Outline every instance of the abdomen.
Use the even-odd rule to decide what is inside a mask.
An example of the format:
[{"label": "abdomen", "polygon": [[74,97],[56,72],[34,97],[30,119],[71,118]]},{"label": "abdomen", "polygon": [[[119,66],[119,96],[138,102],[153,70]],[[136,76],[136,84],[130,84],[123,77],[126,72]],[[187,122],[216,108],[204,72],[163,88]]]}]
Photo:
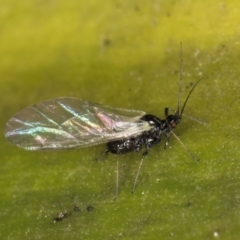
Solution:
[{"label": "abdomen", "polygon": [[110,152],[114,154],[123,154],[134,151],[140,151],[143,144],[141,140],[141,136],[139,136],[137,137],[128,139],[118,140],[110,142],[107,143],[107,147]]}]

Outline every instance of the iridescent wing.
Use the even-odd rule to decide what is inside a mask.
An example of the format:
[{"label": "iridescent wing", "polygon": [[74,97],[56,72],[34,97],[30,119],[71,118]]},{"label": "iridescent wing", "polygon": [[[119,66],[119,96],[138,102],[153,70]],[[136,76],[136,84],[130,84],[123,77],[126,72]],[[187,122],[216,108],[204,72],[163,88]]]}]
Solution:
[{"label": "iridescent wing", "polygon": [[109,107],[75,98],[63,97],[64,98],[51,99],[31,106],[21,111],[12,117],[7,123],[5,131],[5,135],[8,140],[19,147],[29,150],[58,150],[76,148],[80,148],[107,142],[113,140],[121,139],[139,135],[141,132],[151,129],[147,122],[139,120],[145,113],[140,111]]}]

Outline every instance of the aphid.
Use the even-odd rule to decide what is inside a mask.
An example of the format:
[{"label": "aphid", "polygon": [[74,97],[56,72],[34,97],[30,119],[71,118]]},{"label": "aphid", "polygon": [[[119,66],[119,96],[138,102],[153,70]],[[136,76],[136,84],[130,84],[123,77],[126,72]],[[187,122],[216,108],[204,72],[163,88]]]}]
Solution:
[{"label": "aphid", "polygon": [[91,146],[98,144],[107,143],[106,149],[102,153],[124,154],[130,152],[139,152],[144,148],[138,171],[133,185],[132,192],[134,191],[143,160],[147,155],[151,147],[160,143],[163,136],[167,137],[165,146],[167,146],[171,133],[175,136],[194,159],[196,159],[180,140],[172,131],[180,122],[187,103],[190,96],[200,80],[195,83],[191,89],[181,108],[182,64],[182,57],[181,60],[181,68],[179,84],[178,105],[175,114],[169,114],[169,108],[165,108],[165,119],[161,119],[153,115],[141,111],[118,108],[109,107],[75,98],[65,97],[48,100],[29,107],[21,111],[12,117],[7,123],[5,131],[5,135],[8,140],[19,147],[28,150],[36,151],[47,150],[57,150],[81,148]]}]

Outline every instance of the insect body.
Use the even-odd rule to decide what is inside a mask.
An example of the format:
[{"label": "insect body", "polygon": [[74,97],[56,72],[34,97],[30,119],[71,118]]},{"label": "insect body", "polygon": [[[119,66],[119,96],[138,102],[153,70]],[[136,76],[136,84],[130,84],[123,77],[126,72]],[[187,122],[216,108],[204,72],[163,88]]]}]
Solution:
[{"label": "insect body", "polygon": [[104,153],[110,152],[114,154],[123,154],[134,151],[139,152],[143,147],[145,148],[134,183],[132,191],[134,191],[142,163],[144,158],[148,153],[149,149],[155,145],[160,143],[162,136],[165,136],[167,140],[166,145],[167,145],[170,135],[173,134],[172,130],[180,123],[183,112],[187,102],[193,90],[199,82],[199,80],[192,88],[187,97],[180,112],[180,102],[177,110],[174,115],[168,115],[168,108],[165,108],[165,119],[162,120],[154,115],[147,114],[141,111],[109,107],[75,98],[66,97],[53,99],[42,102],[29,107],[21,111],[12,117],[7,123],[5,130],[5,135],[8,140],[19,147],[28,150],[38,151],[45,150],[58,150],[80,148],[103,143],[107,143],[107,147]]},{"label": "insect body", "polygon": [[182,107],[180,106],[182,77],[182,71],[180,75],[179,87],[178,106],[174,115],[168,115],[168,108],[165,108],[165,119],[161,119],[153,115],[147,114],[141,111],[118,108],[109,107],[75,98],[67,97],[53,99],[42,102],[29,107],[21,111],[12,117],[7,123],[5,131],[5,135],[8,140],[19,147],[28,150],[57,150],[79,148],[86,147],[98,144],[107,143],[106,149],[103,153],[123,154],[134,151],[139,152],[144,148],[142,158],[134,183],[132,191],[134,191],[142,163],[144,158],[148,153],[149,149],[155,145],[160,143],[163,136],[167,138],[165,147],[171,134],[175,136],[194,159],[196,159],[180,140],[172,131],[180,122],[186,105],[192,92],[200,80],[195,83],[189,93]]},{"label": "insect body", "polygon": [[[79,148],[90,146],[103,143],[107,143],[107,150],[116,154],[122,154],[134,151],[140,151],[143,145],[147,150],[161,141],[161,138],[164,134],[168,139],[173,129],[180,123],[184,106],[181,112],[177,111],[174,115],[168,115],[168,108],[165,109],[166,118],[162,120],[154,115],[147,114],[141,111],[109,107],[75,98],[65,97],[48,100],[31,106],[21,111],[12,117],[7,123],[5,130],[5,135],[8,140],[19,147],[28,150],[38,151],[45,150],[57,150]],[[197,82],[192,89],[196,86]]]},{"label": "insect body", "polygon": [[140,151],[143,145],[148,151],[148,149],[157,144],[161,141],[162,130],[162,121],[158,118],[152,115],[147,114],[140,118],[140,121],[144,121],[148,123],[150,129],[143,132],[139,135],[131,137],[127,139],[123,139],[115,141],[109,142],[107,144],[107,148],[111,153],[118,154],[122,154],[127,153],[133,151]]}]

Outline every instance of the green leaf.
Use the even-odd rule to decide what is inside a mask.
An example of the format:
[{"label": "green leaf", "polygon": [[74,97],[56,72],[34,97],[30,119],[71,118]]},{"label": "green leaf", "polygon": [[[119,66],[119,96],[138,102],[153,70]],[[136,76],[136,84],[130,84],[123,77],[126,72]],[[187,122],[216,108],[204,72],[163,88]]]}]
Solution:
[{"label": "green leaf", "polygon": [[[120,156],[108,155],[99,162],[95,161],[105,146],[101,146],[64,152],[27,152],[12,145],[2,136],[0,140],[1,165],[0,170],[0,220],[0,239],[185,239],[239,239],[240,207],[239,115],[240,105],[239,65],[240,53],[239,26],[240,18],[239,14],[240,4],[233,0],[221,3],[216,1],[135,1],[32,1],[28,0],[18,1],[14,0],[0,3],[0,25],[1,29],[0,48],[1,55],[0,62],[0,112],[1,116],[0,125],[3,134],[6,121],[18,111],[37,102],[61,96],[71,96],[112,106],[142,110],[164,119],[164,107],[177,107],[178,86],[180,65],[180,41],[183,41],[183,55],[184,65],[182,102],[184,101],[193,83],[203,76],[203,79],[195,89],[185,109],[185,113],[208,123],[203,125],[184,117],[175,132],[188,148],[199,158],[200,162],[194,162],[178,141],[172,137],[168,148],[164,150],[165,138],[159,146],[154,147],[144,161],[135,192],[131,195],[131,190],[141,157],[140,153],[132,153]],[[117,158],[119,162],[119,195],[115,202],[116,168]],[[62,221],[58,221],[60,212],[64,216]],[[93,211],[86,209],[92,206]]]}]

